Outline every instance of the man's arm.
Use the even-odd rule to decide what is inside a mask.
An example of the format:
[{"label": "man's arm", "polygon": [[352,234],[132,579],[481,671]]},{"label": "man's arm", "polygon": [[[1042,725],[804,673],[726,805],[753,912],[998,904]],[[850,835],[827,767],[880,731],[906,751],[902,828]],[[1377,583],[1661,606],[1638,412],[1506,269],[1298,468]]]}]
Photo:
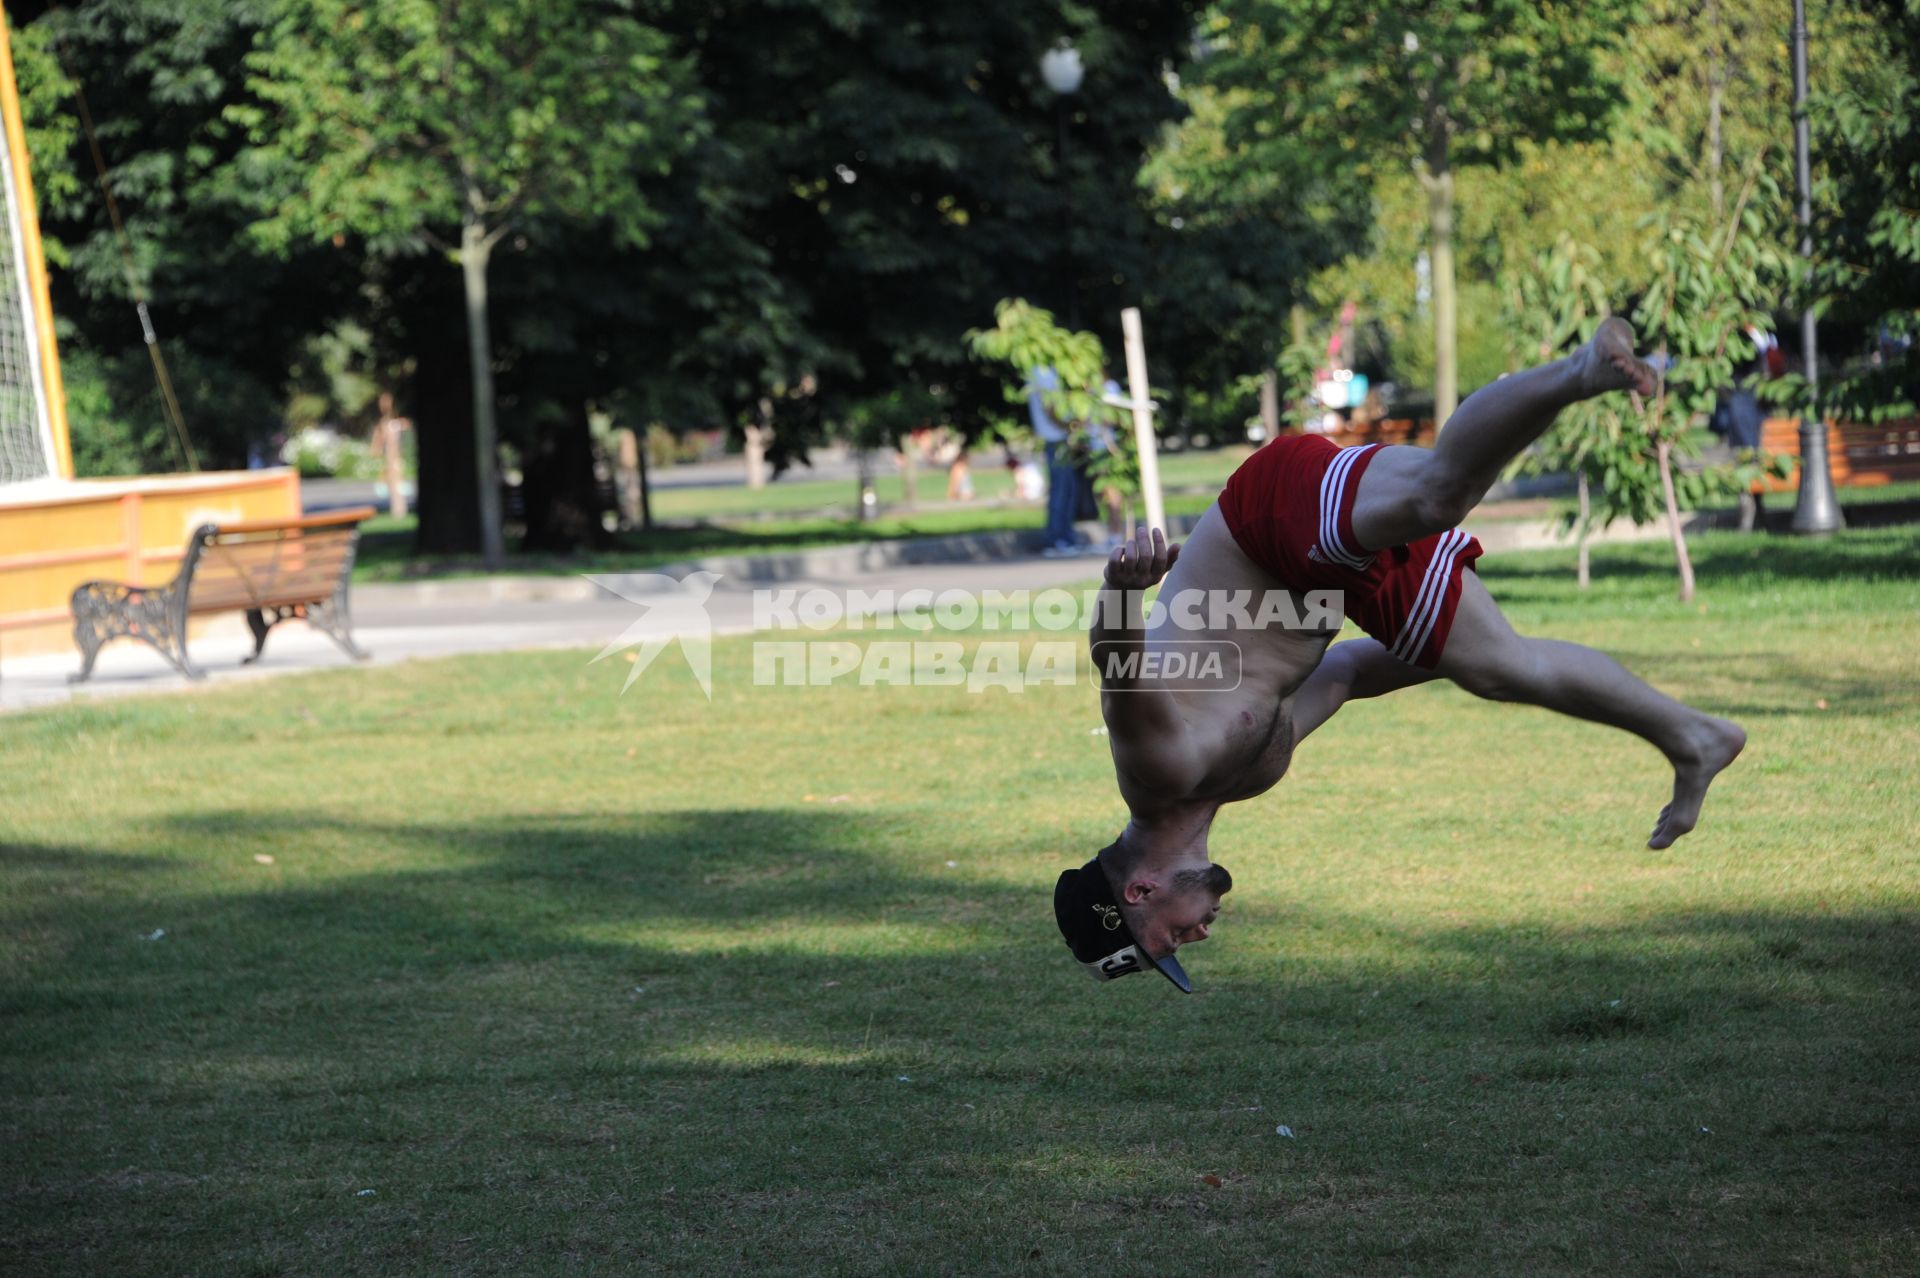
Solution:
[{"label": "man's arm", "polygon": [[1345,702],[1382,696],[1397,690],[1431,681],[1437,674],[1394,658],[1378,640],[1364,638],[1331,645],[1318,665],[1294,695],[1292,713],[1296,743],[1325,723]]},{"label": "man's arm", "polygon": [[1090,637],[1093,658],[1100,680],[1103,713],[1111,733],[1126,739],[1149,734],[1162,735],[1182,725],[1172,696],[1155,682],[1140,678],[1140,657],[1146,649],[1144,619],[1146,591],[1161,580],[1178,557],[1179,544],[1168,545],[1161,531],[1142,527],[1132,542],[1114,549],[1106,566],[1103,589],[1098,594]]}]

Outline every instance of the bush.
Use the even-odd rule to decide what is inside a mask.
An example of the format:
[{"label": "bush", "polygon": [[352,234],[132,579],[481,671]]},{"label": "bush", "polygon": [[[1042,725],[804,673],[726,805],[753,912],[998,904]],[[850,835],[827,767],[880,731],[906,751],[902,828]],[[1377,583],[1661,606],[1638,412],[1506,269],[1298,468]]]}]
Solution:
[{"label": "bush", "polygon": [[309,426],[291,435],[281,453],[282,461],[296,468],[303,478],[330,478],[360,480],[377,480],[384,477],[384,464],[366,442],[344,436],[329,426]]}]

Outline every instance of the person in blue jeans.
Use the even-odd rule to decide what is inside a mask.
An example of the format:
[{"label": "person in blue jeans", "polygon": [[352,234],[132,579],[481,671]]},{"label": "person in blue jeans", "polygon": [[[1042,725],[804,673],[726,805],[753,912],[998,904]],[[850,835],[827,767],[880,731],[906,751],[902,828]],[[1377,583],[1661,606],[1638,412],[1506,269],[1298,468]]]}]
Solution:
[{"label": "person in blue jeans", "polygon": [[1073,518],[1079,497],[1079,478],[1068,451],[1069,431],[1052,417],[1043,401],[1043,392],[1060,390],[1060,381],[1054,369],[1044,366],[1033,369],[1028,386],[1028,405],[1032,428],[1044,446],[1048,483],[1047,510],[1042,553],[1048,557],[1079,553]]}]

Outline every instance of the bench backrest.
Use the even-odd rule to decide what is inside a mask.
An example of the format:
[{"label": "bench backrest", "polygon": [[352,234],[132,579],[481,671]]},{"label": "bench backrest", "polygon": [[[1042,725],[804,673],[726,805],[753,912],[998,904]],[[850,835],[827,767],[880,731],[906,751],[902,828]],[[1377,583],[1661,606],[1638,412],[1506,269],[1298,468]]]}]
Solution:
[{"label": "bench backrest", "polygon": [[[1828,423],[1827,434],[1829,462],[1834,482],[1841,485],[1870,486],[1908,479],[1920,479],[1920,417],[1876,423]],[[1763,425],[1761,446],[1764,452],[1797,457],[1799,453],[1799,421],[1791,418],[1768,418]],[[1787,480],[1773,480],[1767,486],[1774,491],[1793,487],[1792,477]]]},{"label": "bench backrest", "polygon": [[1429,419],[1382,419],[1366,423],[1345,423],[1324,436],[1342,448],[1375,443],[1390,445],[1407,444],[1430,447],[1434,438],[1433,422]]},{"label": "bench backrest", "polygon": [[373,513],[368,507],[305,519],[202,527],[196,533],[181,568],[189,583],[187,612],[196,613],[317,603],[332,598],[350,573],[357,544],[359,522]]}]

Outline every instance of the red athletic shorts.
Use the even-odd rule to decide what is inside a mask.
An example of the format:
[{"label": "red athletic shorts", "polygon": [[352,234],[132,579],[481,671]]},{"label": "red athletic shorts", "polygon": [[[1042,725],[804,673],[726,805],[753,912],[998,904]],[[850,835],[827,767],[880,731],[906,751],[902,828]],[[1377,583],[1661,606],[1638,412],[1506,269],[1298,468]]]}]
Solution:
[{"label": "red athletic shorts", "polygon": [[1483,553],[1479,541],[1456,529],[1401,546],[1368,551],[1357,543],[1351,518],[1361,478],[1381,445],[1342,449],[1320,436],[1281,437],[1257,450],[1231,477],[1217,504],[1231,533],[1246,555],[1291,590],[1338,589],[1344,593],[1344,614],[1401,660],[1430,670],[1439,663],[1461,594],[1462,573]]}]

